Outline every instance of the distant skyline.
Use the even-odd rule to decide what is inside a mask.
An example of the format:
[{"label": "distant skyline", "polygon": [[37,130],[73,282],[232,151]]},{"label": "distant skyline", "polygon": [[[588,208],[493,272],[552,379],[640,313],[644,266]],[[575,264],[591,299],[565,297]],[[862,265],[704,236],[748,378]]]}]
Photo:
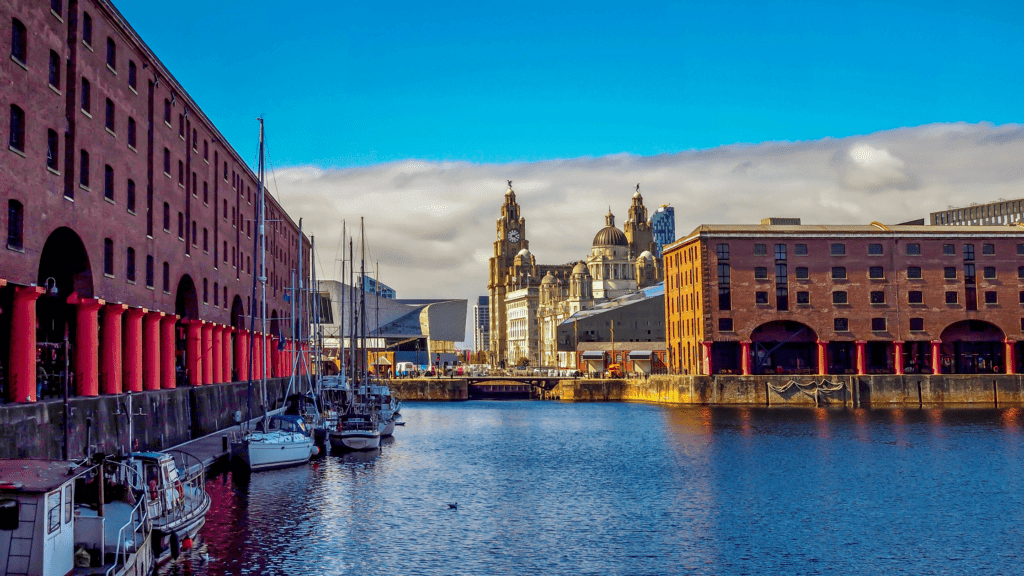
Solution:
[{"label": "distant skyline", "polygon": [[292,4],[259,0],[244,3],[180,0],[172,5],[143,1],[119,0],[116,5],[243,156],[255,158],[255,115],[266,114],[273,166],[359,167],[409,159],[485,163],[515,163],[625,153],[647,156],[736,144],[838,138],[937,122],[1019,122],[1019,96],[1023,91],[1024,16],[1019,3],[763,2],[524,2],[496,4],[476,2],[304,2]]}]

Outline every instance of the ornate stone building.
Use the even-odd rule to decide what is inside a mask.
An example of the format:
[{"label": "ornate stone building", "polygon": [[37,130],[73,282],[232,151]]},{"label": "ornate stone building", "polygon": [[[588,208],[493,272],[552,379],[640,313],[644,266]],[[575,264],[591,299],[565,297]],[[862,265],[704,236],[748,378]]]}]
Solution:
[{"label": "ornate stone building", "polygon": [[509,181],[496,231],[488,288],[490,300],[490,360],[493,365],[512,365],[525,356],[532,365],[553,366],[557,364],[557,325],[582,310],[587,310],[598,304],[660,282],[663,277],[661,259],[651,254],[655,247],[652,228],[638,186],[629,211],[624,231],[614,226],[614,216],[609,209],[604,227],[595,235],[589,255],[583,260],[562,265],[538,265],[525,238],[525,222]]}]

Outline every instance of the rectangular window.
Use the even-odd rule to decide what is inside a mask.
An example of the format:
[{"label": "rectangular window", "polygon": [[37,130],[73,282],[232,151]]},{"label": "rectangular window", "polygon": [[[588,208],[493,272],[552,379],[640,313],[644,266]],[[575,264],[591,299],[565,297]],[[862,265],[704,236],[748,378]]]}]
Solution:
[{"label": "rectangular window", "polygon": [[719,243],[716,247],[716,255],[719,260],[729,260],[729,244]]},{"label": "rectangular window", "polygon": [[908,302],[911,304],[923,304],[923,291],[908,291]]},{"label": "rectangular window", "polygon": [[832,267],[831,275],[833,280],[839,280],[847,278],[847,272],[845,267]]},{"label": "rectangular window", "polygon": [[834,318],[834,331],[839,332],[848,332],[848,318]]},{"label": "rectangular window", "polygon": [[725,285],[720,285],[718,289],[718,299],[719,309],[724,311],[731,310],[731,290],[729,286]]},{"label": "rectangular window", "polygon": [[112,38],[108,37],[107,40],[107,47],[106,60],[107,66],[112,69],[116,70],[116,44]]},{"label": "rectangular window", "polygon": [[868,255],[883,255],[883,248],[882,244],[873,243],[868,245],[868,249],[867,251]]},{"label": "rectangular window", "polygon": [[109,200],[114,201],[114,175],[113,168],[109,165],[105,165],[104,170],[104,197]]},{"label": "rectangular window", "polygon": [[976,280],[975,264],[964,264],[964,270],[965,282],[973,284]]},{"label": "rectangular window", "polygon": [[8,207],[7,236],[7,247],[19,250],[23,248],[23,223],[24,213],[22,203],[16,200],[8,200]]},{"label": "rectangular window", "polygon": [[1019,280],[1020,279],[1024,279],[1024,266],[1019,266],[1017,272]]},{"label": "rectangular window", "polygon": [[733,318],[719,318],[719,332],[733,332]]},{"label": "rectangular window", "polygon": [[47,167],[55,171],[58,169],[59,140],[56,131],[49,129],[47,132],[47,159],[46,163]]},{"label": "rectangular window", "polygon": [[27,62],[27,30],[24,24],[19,19],[12,19],[12,33],[11,56],[24,66]]},{"label": "rectangular window", "polygon": [[184,120],[184,116],[183,114],[179,114],[179,136],[180,138],[184,138],[185,128]]},{"label": "rectangular window", "polygon": [[126,277],[128,282],[136,282],[135,265],[135,250],[132,248],[128,248],[126,254]]},{"label": "rectangular window", "polygon": [[105,104],[105,125],[107,129],[111,131],[115,131],[115,109],[114,104],[111,99],[107,98]]},{"label": "rectangular window", "polygon": [[754,245],[754,255],[767,255],[767,251],[766,244],[761,244],[759,243]]},{"label": "rectangular window", "polygon": [[128,86],[134,90],[137,90],[137,70],[135,62],[129,59],[128,74]]},{"label": "rectangular window", "polygon": [[84,150],[80,150],[80,185],[84,187],[88,188],[89,184],[89,154]]},{"label": "rectangular window", "polygon": [[208,205],[209,194],[208,193],[208,183],[204,181],[203,186],[203,204]]},{"label": "rectangular window", "polygon": [[794,251],[795,255],[808,255],[808,249],[807,244],[796,244]]},{"label": "rectangular window", "polygon": [[203,157],[205,161],[208,161],[208,141],[204,140],[203,149]]},{"label": "rectangular window", "polygon": [[869,267],[869,273],[868,275],[869,279],[884,279],[884,271],[883,267],[877,266]]},{"label": "rectangular window", "polygon": [[885,291],[870,291],[870,300],[871,304],[885,304]]},{"label": "rectangular window", "polygon": [[184,164],[180,159],[178,162],[178,182],[179,186],[184,186]]},{"label": "rectangular window", "polygon": [[920,255],[921,251],[920,244],[916,243],[910,243],[906,245],[906,255]]},{"label": "rectangular window", "polygon": [[183,215],[180,211],[178,214],[178,238],[183,241],[185,237],[184,226],[184,219]]},{"label": "rectangular window", "polygon": [[995,248],[994,244],[983,244],[982,255],[995,255]]},{"label": "rectangular window", "polygon": [[985,304],[998,304],[997,295],[997,291],[986,291],[984,294]]},{"label": "rectangular window", "polygon": [[170,176],[171,162],[170,153],[168,148],[164,148],[164,160],[163,162],[165,175]]},{"label": "rectangular window", "polygon": [[1024,244],[1017,244],[1017,248],[1016,251],[1017,255],[1024,255]]},{"label": "rectangular window", "polygon": [[948,305],[954,305],[958,303],[958,292],[954,291],[945,291],[945,303]]},{"label": "rectangular window", "polygon": [[169,265],[167,261],[162,264],[162,290],[167,293],[169,293],[170,285]]},{"label": "rectangular window", "polygon": [[787,246],[784,244],[777,244],[774,246],[775,256],[775,260],[787,260]]},{"label": "rectangular window", "polygon": [[84,43],[91,46],[92,42],[92,32],[93,32],[91,16],[87,12],[83,13],[82,37]]},{"label": "rectangular window", "polygon": [[839,243],[834,243],[830,245],[830,255],[835,256],[844,256],[846,253],[846,249],[845,244]]},{"label": "rectangular window", "polygon": [[952,255],[956,255],[956,250],[954,244],[943,244],[943,255],[951,256]]},{"label": "rectangular window", "polygon": [[796,303],[799,305],[805,305],[809,304],[809,292],[805,291],[798,291],[796,294]]},{"label": "rectangular window", "polygon": [[59,90],[60,86],[60,57],[56,52],[51,50],[49,58],[49,84],[53,87]]},{"label": "rectangular window", "polygon": [[944,267],[944,279],[957,279],[956,267]]},{"label": "rectangular window", "polygon": [[170,229],[170,215],[169,204],[165,202],[163,205],[163,230],[169,233]]},{"label": "rectangular window", "polygon": [[204,227],[203,232],[203,249],[204,253],[209,251],[208,245],[209,247],[208,236],[208,229]]},{"label": "rectangular window", "polygon": [[46,499],[47,513],[47,534],[52,534],[58,531],[61,525],[61,491],[57,490],[47,495]]},{"label": "rectangular window", "polygon": [[922,279],[922,270],[920,267],[916,267],[912,266],[913,267],[908,267],[907,271],[907,275],[908,279]]},{"label": "rectangular window", "polygon": [[135,212],[136,208],[136,188],[135,184],[133,180],[129,179],[127,182],[126,197],[126,206],[128,211]]},{"label": "rectangular window", "polygon": [[104,273],[112,277],[114,273],[114,249],[113,240],[107,237],[104,241]]},{"label": "rectangular window", "polygon": [[886,331],[886,318],[872,318],[871,321],[872,331],[877,332],[882,332]]},{"label": "rectangular window", "polygon": [[25,135],[26,123],[24,111],[19,107],[15,105],[10,105],[10,125],[9,146],[19,151],[24,152],[25,144]]},{"label": "rectangular window", "polygon": [[146,260],[146,285],[149,289],[154,287],[154,277],[155,273],[154,268],[154,257],[151,255],[147,255]]},{"label": "rectangular window", "polygon": [[[52,11],[59,16],[62,15],[62,0],[51,0],[51,11]],[[70,519],[67,520],[70,521]]]},{"label": "rectangular window", "polygon": [[137,141],[137,127],[136,122],[133,118],[129,117],[128,122],[128,128],[127,132],[128,144],[130,147],[135,148]]},{"label": "rectangular window", "polygon": [[996,267],[983,267],[983,277],[986,279],[996,279]]},{"label": "rectangular window", "polygon": [[768,293],[765,291],[757,291],[755,294],[755,303],[760,305],[764,304],[768,304],[769,300],[768,297]]},{"label": "rectangular window", "polygon": [[963,247],[963,256],[965,261],[973,261],[975,258],[974,244],[965,244]]},{"label": "rectangular window", "polygon": [[796,279],[801,280],[805,280],[809,278],[809,272],[807,267],[797,267],[795,270],[795,275]]},{"label": "rectangular window", "polygon": [[846,291],[834,291],[832,294],[832,301],[834,305],[844,305],[848,304],[848,295]]},{"label": "rectangular window", "polygon": [[164,122],[169,125],[171,121],[171,104],[169,100],[165,98],[164,105]]},{"label": "rectangular window", "polygon": [[84,112],[89,113],[91,112],[91,84],[84,76],[81,80],[81,108]]},{"label": "rectangular window", "polygon": [[789,307],[788,288],[784,286],[780,286],[776,288],[776,308],[781,311],[788,311]]},{"label": "rectangular window", "polygon": [[1019,298],[1020,304],[1024,304],[1024,291],[1020,291],[1019,294]]},{"label": "rectangular window", "polygon": [[924,331],[924,322],[923,318],[909,318],[909,329],[912,331]]},{"label": "rectangular window", "polygon": [[768,271],[767,267],[754,267],[754,276],[755,280],[767,280],[768,276]]}]

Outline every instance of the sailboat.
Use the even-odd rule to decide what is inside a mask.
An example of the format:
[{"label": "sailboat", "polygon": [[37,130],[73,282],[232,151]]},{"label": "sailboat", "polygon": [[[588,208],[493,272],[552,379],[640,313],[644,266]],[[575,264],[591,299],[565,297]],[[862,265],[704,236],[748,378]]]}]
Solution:
[{"label": "sailboat", "polygon": [[[232,455],[251,471],[255,471],[299,465],[308,461],[317,451],[311,434],[306,428],[302,416],[277,414],[268,415],[269,406],[266,393],[267,358],[269,343],[267,335],[266,292],[266,261],[264,159],[264,121],[260,117],[257,218],[257,244],[260,260],[259,275],[254,279],[253,298],[255,303],[257,282],[261,291],[259,300],[262,344],[260,361],[262,366],[260,384],[260,392],[264,415],[253,430],[245,430],[242,436],[232,443]],[[250,416],[253,387],[252,374],[254,338],[250,342],[249,396]],[[250,316],[250,329],[255,330],[255,316]],[[242,426],[247,429],[249,422]]]}]

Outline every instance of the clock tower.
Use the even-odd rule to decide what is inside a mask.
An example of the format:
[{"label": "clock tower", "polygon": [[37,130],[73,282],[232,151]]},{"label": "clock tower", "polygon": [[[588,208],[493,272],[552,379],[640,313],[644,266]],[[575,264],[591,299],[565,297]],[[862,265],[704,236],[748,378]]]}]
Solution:
[{"label": "clock tower", "polygon": [[496,237],[493,254],[489,261],[490,270],[488,288],[489,295],[490,335],[491,364],[497,367],[504,361],[507,367],[509,360],[506,356],[507,335],[506,326],[505,296],[516,281],[512,272],[516,255],[522,250],[528,249],[529,243],[526,237],[525,219],[520,214],[520,207],[517,202],[510,179],[501,210],[501,216],[496,223]]}]

